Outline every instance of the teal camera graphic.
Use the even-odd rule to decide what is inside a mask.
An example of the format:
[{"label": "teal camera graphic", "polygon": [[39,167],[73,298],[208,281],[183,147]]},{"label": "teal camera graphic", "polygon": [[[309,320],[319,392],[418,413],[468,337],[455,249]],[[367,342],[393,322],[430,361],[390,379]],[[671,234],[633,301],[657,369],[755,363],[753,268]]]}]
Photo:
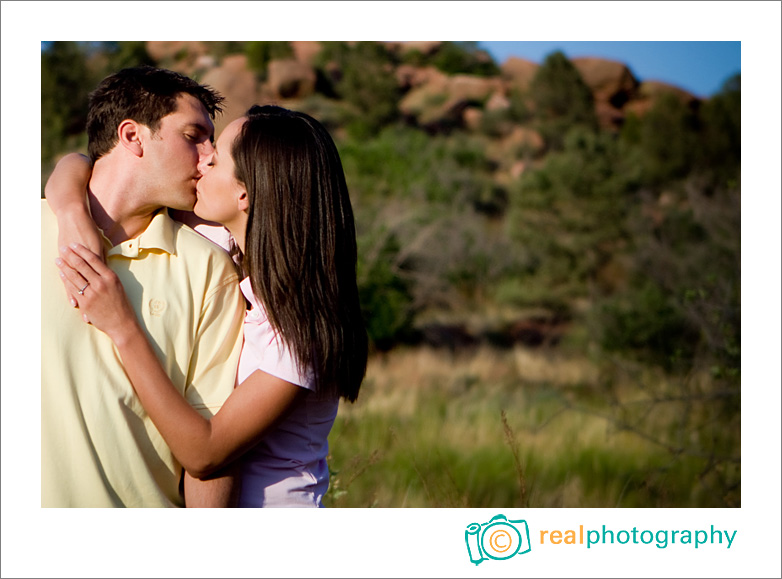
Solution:
[{"label": "teal camera graphic", "polygon": [[475,523],[468,525],[465,531],[465,539],[471,562],[477,565],[488,559],[505,560],[517,555],[528,553],[531,549],[528,526],[525,520],[508,520],[505,516],[500,514],[492,518],[489,522],[481,524]]}]

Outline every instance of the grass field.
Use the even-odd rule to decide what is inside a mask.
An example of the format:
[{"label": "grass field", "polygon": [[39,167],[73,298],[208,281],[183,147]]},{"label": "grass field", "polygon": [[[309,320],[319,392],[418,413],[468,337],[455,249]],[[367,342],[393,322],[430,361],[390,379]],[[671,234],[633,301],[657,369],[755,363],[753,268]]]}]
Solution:
[{"label": "grass field", "polygon": [[330,507],[740,507],[740,422],[738,392],[722,392],[708,374],[674,378],[656,370],[616,360],[596,362],[590,359],[543,350],[510,349],[499,350],[486,347],[454,354],[428,348],[403,349],[372,357],[358,403],[342,405],[330,439],[331,486],[324,503]]}]

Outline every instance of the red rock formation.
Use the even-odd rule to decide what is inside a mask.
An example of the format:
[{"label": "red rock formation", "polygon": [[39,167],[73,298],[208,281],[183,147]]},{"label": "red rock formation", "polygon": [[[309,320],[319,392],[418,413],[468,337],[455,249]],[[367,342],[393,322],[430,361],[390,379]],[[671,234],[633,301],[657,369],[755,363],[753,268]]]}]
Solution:
[{"label": "red rock formation", "polygon": [[515,88],[523,92],[527,90],[532,79],[537,72],[538,66],[536,63],[517,57],[510,57],[500,67],[502,78],[506,80],[512,88]]},{"label": "red rock formation", "polygon": [[442,45],[442,41],[390,41],[385,43],[387,48],[392,52],[399,54],[404,54],[415,51],[418,51],[425,55],[430,55],[437,51]]},{"label": "red rock formation", "polygon": [[289,43],[296,59],[297,60],[303,63],[311,66],[322,49],[322,43],[317,41],[290,41]]},{"label": "red rock formation", "polygon": [[624,117],[622,110],[625,104],[635,97],[639,83],[624,63],[598,58],[574,58],[571,62],[581,75],[582,79],[592,92],[595,102],[595,110],[601,127],[608,129],[616,129],[623,123]]},{"label": "red rock formation", "polygon": [[395,72],[395,76],[400,87],[405,91],[419,87],[431,81],[435,77],[444,77],[445,75],[438,69],[432,66],[424,67],[417,67],[413,65],[403,64],[398,66]]},{"label": "red rock formation", "polygon": [[188,75],[192,75],[195,69],[198,68],[198,62],[200,58],[209,54],[209,43],[201,41],[148,41],[146,44],[146,50],[150,57],[161,66]]},{"label": "red rock formation", "polygon": [[661,96],[668,94],[674,95],[683,103],[689,106],[696,106],[701,100],[690,93],[678,87],[659,81],[644,81],[639,86],[635,98],[626,104],[623,110],[625,114],[632,113],[641,116],[651,109]]},{"label": "red rock formation", "polygon": [[399,103],[400,111],[405,115],[415,117],[419,124],[423,126],[435,126],[462,122],[462,114],[467,107],[479,103],[483,105],[493,93],[503,91],[502,81],[498,78],[487,78],[468,75],[460,75],[448,76],[438,71],[432,73],[425,83],[409,92]]},{"label": "red rock formation", "polygon": [[620,62],[597,58],[574,58],[571,62],[581,75],[585,83],[589,87],[597,101],[610,103],[617,108],[621,108],[635,93],[640,84],[626,65]]},{"label": "red rock formation", "polygon": [[316,80],[315,70],[310,66],[302,62],[291,59],[269,61],[267,86],[275,96],[285,99],[299,99],[311,95],[314,91]]},{"label": "red rock formation", "polygon": [[226,125],[244,114],[249,107],[258,102],[258,92],[255,74],[247,68],[247,59],[245,55],[236,54],[225,57],[221,65],[206,72],[201,81],[205,84],[212,86],[226,98],[224,112],[215,121],[215,131],[218,135]]}]

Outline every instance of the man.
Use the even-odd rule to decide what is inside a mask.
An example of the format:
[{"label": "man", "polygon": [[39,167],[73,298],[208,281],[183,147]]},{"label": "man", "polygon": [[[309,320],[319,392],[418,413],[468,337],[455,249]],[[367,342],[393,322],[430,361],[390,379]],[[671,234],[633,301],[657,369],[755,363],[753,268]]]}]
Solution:
[{"label": "man", "polygon": [[[105,79],[90,96],[87,127],[89,155],[94,163],[85,205],[102,231],[107,264],[118,276],[167,374],[196,410],[207,416],[214,414],[234,388],[244,309],[235,268],[226,253],[168,215],[167,207],[190,211],[196,200],[196,184],[201,175],[199,167],[212,152],[213,119],[223,99],[213,91],[178,73],[147,67],[123,70]],[[110,338],[82,320],[79,311],[64,298],[54,260],[58,254],[58,222],[46,201],[42,205],[42,507],[109,507],[224,506],[231,491],[231,477],[199,482],[184,473],[137,399]]]}]

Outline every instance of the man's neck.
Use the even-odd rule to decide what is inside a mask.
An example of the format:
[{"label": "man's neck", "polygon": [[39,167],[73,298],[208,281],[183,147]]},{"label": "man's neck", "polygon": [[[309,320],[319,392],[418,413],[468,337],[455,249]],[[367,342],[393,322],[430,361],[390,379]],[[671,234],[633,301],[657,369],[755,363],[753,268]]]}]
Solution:
[{"label": "man's neck", "polygon": [[151,221],[154,214],[160,208],[141,203],[139,195],[135,194],[133,183],[127,179],[123,179],[110,171],[101,170],[96,166],[88,187],[88,194],[91,214],[96,224],[113,245],[117,245],[125,241],[136,237],[145,230]]}]

